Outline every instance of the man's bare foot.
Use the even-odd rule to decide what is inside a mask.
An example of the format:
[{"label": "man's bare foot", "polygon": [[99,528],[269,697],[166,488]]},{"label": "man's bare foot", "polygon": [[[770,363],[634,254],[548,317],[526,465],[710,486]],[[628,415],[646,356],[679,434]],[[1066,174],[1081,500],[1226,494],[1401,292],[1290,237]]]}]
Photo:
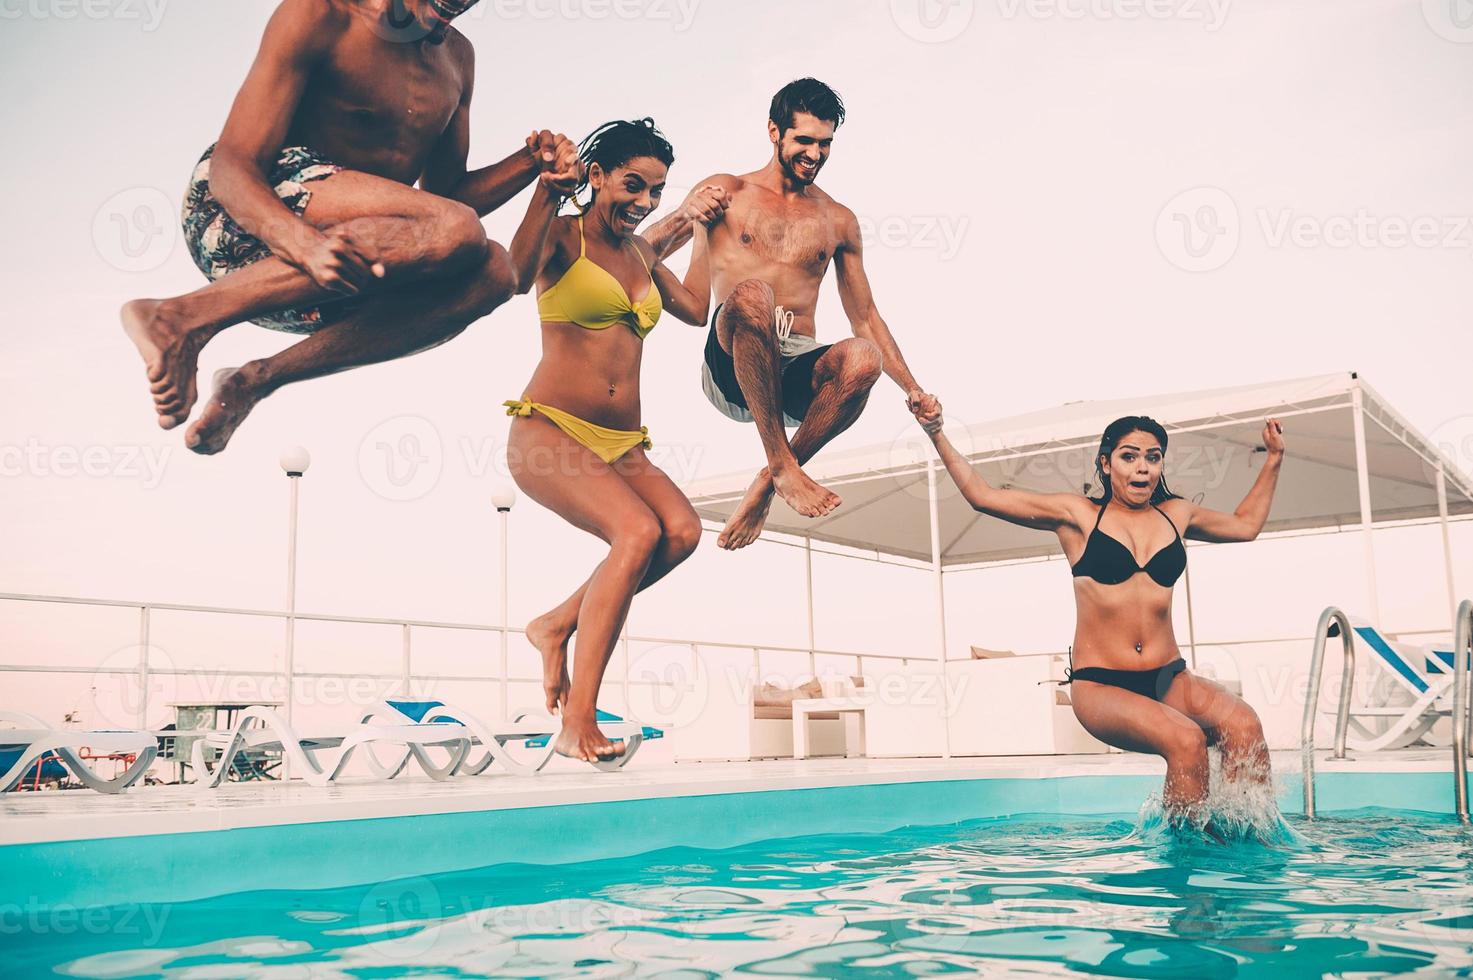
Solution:
[{"label": "man's bare foot", "polygon": [[123,329],[143,357],[160,427],[170,430],[187,420],[197,398],[197,361],[200,350],[209,338],[199,331],[187,329],[163,314],[163,301],[143,299],[126,303],[119,312]]},{"label": "man's bare foot", "polygon": [[245,368],[232,369],[226,368],[216,372],[213,377],[213,391],[199,419],[188,429],[185,439],[186,448],[203,455],[211,455],[222,451],[240,424],[264,395],[260,387],[249,379]]},{"label": "man's bare foot", "polygon": [[755,479],[731,516],[718,538],[718,547],[724,550],[738,550],[746,547],[758,539],[768,518],[774,489],[769,473],[764,469]]},{"label": "man's bare foot", "polygon": [[625,749],[624,742],[612,743],[592,722],[570,723],[566,721],[553,746],[556,753],[572,759],[591,763],[613,759],[623,755]]},{"label": "man's bare foot", "polygon": [[570,678],[567,666],[568,648],[572,633],[555,620],[554,613],[548,613],[533,620],[525,629],[525,637],[541,654],[544,670],[544,688],[546,709],[552,716],[560,716],[562,707],[566,702],[571,686]]},{"label": "man's bare foot", "polygon": [[772,480],[775,491],[793,510],[805,517],[814,518],[825,516],[837,508],[842,502],[840,497],[812,480],[796,465],[790,465],[772,473]]}]

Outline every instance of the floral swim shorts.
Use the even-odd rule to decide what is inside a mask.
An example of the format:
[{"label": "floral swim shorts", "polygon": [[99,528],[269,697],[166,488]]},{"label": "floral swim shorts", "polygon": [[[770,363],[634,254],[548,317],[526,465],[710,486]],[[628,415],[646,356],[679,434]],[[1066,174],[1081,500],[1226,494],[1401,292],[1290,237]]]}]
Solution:
[{"label": "floral swim shorts", "polygon": [[[197,266],[211,282],[272,255],[269,247],[235,223],[211,192],[209,180],[214,144],[207,149],[194,169],[182,209],[182,225],[186,243]],[[299,146],[282,149],[267,178],[279,199],[299,218],[304,214],[311,197],[310,184],[344,170],[310,148]],[[270,329],[297,334],[309,334],[352,311],[354,305],[350,297],[309,308],[283,311],[256,317],[253,322]]]}]

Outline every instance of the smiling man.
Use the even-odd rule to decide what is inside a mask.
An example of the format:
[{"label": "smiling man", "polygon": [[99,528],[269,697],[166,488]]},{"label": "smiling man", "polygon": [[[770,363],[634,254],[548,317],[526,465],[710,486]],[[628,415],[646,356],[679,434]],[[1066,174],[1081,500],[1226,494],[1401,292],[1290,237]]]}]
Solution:
[{"label": "smiling man", "polygon": [[[708,236],[715,296],[721,301],[708,335],[702,372],[704,394],[721,413],[736,421],[755,423],[769,465],[757,476],[718,539],[719,547],[732,551],[750,545],[762,532],[774,492],[804,517],[822,517],[841,505],[840,497],[809,478],[800,466],[858,419],[882,370],[903,390],[909,410],[923,423],[940,416],[940,404],[915,381],[875,304],[864,267],[861,229],[855,214],[816,186],[846,112],[839,94],[821,81],[807,77],[785,86],[771,101],[768,130],[773,156],[763,169],[741,176],[719,173],[696,186],[717,185],[729,194],[729,207],[711,224]],[[817,342],[815,314],[820,288],[831,264],[837,269],[839,293],[854,336],[827,346]],[[668,254],[689,239],[691,225],[678,214],[654,227],[646,237]],[[797,427],[790,441],[785,428]]]},{"label": "smiling man", "polygon": [[221,331],[242,321],[309,337],[275,355],[217,372],[211,397],[184,441],[203,455],[220,451],[255,404],[286,384],[413,354],[445,342],[507,300],[515,290],[514,272],[504,248],[487,241],[479,217],[502,205],[576,147],[546,131],[535,133],[505,160],[475,172],[466,172],[475,61],[471,43],[450,24],[476,0],[284,0],[275,11],[220,137],[195,167],[184,205],[184,232],[192,257],[211,284],[185,296],[130,301],[122,310],[123,327],[143,357],[160,426],[169,430],[187,420],[196,400],[196,364],[201,348]]}]

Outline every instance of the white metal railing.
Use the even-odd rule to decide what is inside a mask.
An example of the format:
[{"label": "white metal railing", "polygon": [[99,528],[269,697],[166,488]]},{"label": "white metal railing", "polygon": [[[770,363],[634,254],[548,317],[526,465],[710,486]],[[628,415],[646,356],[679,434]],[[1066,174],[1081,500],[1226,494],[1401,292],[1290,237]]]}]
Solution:
[{"label": "white metal railing", "polygon": [[1455,619],[1454,680],[1452,734],[1456,813],[1460,821],[1465,824],[1469,822],[1467,774],[1467,755],[1473,728],[1473,716],[1470,716],[1469,683],[1470,656],[1473,656],[1473,600],[1465,600],[1458,607]]},{"label": "white metal railing", "polygon": [[1305,817],[1315,818],[1315,788],[1314,733],[1325,650],[1332,624],[1337,627],[1343,642],[1345,655],[1335,729],[1333,759],[1340,760],[1346,758],[1346,743],[1351,693],[1355,668],[1355,650],[1353,633],[1347,614],[1335,607],[1329,607],[1321,614],[1315,634],[1301,734],[1301,748],[1303,779],[1303,797]]},{"label": "white metal railing", "polygon": [[[0,673],[90,674],[112,676],[136,676],[139,685],[138,726],[146,729],[151,676],[214,678],[249,678],[280,681],[285,687],[285,700],[291,700],[297,680],[353,678],[402,685],[407,694],[420,682],[479,682],[500,684],[503,715],[509,710],[508,691],[510,684],[541,684],[543,678],[513,676],[503,656],[499,672],[479,675],[419,674],[413,668],[415,631],[448,630],[494,634],[502,638],[525,633],[521,628],[488,624],[411,619],[333,615],[276,610],[0,592],[0,601],[138,610],[139,660],[134,666],[90,666],[0,663]],[[289,663],[281,669],[170,667],[150,662],[153,616],[161,611],[282,620],[291,634],[295,622],[398,627],[401,631],[401,670],[393,674],[377,672],[296,671]],[[626,694],[630,685],[660,686],[661,681],[631,679],[628,674],[630,644],[688,648],[695,664],[704,649],[750,652],[754,669],[761,675],[763,654],[806,655],[811,673],[817,673],[817,657],[853,657],[857,673],[863,673],[866,661],[895,662],[903,666],[912,661],[934,662],[934,658],[822,648],[812,643],[804,647],[759,643],[628,635],[620,639],[626,655],[624,659]]]}]

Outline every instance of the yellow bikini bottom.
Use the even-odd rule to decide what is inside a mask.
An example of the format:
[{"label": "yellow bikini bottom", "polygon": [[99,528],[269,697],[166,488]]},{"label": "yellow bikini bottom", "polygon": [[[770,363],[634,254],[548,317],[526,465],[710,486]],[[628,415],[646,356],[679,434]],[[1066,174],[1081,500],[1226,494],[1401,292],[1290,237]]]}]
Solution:
[{"label": "yellow bikini bottom", "polygon": [[607,464],[611,465],[636,447],[653,448],[646,426],[637,431],[622,431],[599,426],[547,405],[525,399],[517,401],[506,401],[507,416],[529,418],[535,409],[571,438],[597,455]]}]

